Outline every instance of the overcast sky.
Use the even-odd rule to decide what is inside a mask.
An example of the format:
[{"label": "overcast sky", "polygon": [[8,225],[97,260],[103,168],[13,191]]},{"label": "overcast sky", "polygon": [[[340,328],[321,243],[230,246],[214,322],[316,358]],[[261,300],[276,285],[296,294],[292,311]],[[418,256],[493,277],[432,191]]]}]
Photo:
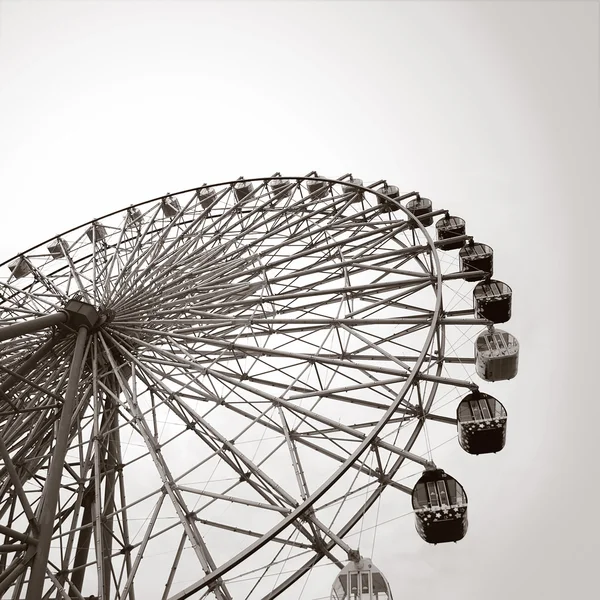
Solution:
[{"label": "overcast sky", "polygon": [[62,231],[122,207],[167,193],[242,176],[303,175],[314,169],[330,178],[350,172],[368,182],[383,178],[407,191],[417,190],[467,220],[468,232],[495,249],[496,274],[514,288],[513,319],[504,327],[518,337],[522,348],[519,377],[493,388],[510,412],[507,448],[494,457],[465,457],[456,449],[435,456],[437,462],[461,481],[469,493],[471,526],[467,537],[457,545],[429,547],[414,534],[410,560],[394,546],[395,530],[387,529],[373,559],[391,581],[395,596],[453,600],[562,599],[593,591],[600,549],[597,520],[600,471],[597,462],[598,392],[591,379],[598,369],[591,338],[597,331],[592,234],[597,235],[599,108],[599,2],[270,2],[20,1],[0,0],[0,262]]}]

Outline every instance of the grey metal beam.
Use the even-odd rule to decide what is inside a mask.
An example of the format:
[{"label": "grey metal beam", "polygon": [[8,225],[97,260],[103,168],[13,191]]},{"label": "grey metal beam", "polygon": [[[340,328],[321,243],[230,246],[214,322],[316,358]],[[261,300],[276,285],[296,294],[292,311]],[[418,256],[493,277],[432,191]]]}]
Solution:
[{"label": "grey metal beam", "polygon": [[38,543],[37,551],[33,559],[27,591],[26,600],[39,600],[42,594],[44,583],[56,510],[60,489],[60,485],[68,444],[72,416],[75,406],[75,399],[78,389],[79,377],[81,369],[88,331],[86,327],[80,327],[77,333],[77,338],[69,373],[69,379],[58,430],[55,447],[41,499],[41,508],[39,520],[40,533]]},{"label": "grey metal beam", "polygon": [[63,323],[66,323],[68,319],[68,314],[64,311],[58,311],[56,313],[18,323],[1,328],[0,329],[0,341],[11,339],[28,333],[31,333]]}]

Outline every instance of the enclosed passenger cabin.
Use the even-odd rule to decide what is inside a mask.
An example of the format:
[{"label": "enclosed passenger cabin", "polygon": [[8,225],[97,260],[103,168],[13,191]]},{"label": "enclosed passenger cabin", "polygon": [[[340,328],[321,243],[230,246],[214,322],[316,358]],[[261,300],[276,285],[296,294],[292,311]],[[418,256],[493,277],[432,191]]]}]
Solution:
[{"label": "enclosed passenger cabin", "polygon": [[363,180],[356,178],[350,178],[347,182],[343,184],[342,189],[344,194],[353,194],[352,201],[358,201],[362,200],[364,196],[362,190],[358,189],[349,184],[354,184],[359,186],[363,186]]},{"label": "enclosed passenger cabin", "polygon": [[32,269],[31,265],[27,259],[23,257],[19,257],[14,261],[8,264],[8,267],[14,277],[17,279],[24,277],[32,273]]},{"label": "enclosed passenger cabin", "polygon": [[477,374],[486,381],[511,380],[517,373],[518,367],[519,344],[514,336],[502,330],[492,328],[479,333],[475,343],[475,365]]},{"label": "enclosed passenger cabin", "polygon": [[[433,209],[431,200],[418,196],[417,198],[409,201],[406,205],[407,210],[411,212],[416,217],[417,217],[423,226],[427,227],[433,224],[433,216],[422,216],[432,212]],[[407,225],[411,228],[417,228],[417,221],[410,219]]]},{"label": "enclosed passenger cabin", "polygon": [[161,204],[162,211],[165,217],[170,218],[175,217],[180,211],[180,205],[177,199],[172,197],[164,197]]},{"label": "enclosed passenger cabin", "polygon": [[86,233],[90,241],[96,243],[100,242],[106,238],[108,234],[105,227],[99,222],[95,222],[87,229]]},{"label": "enclosed passenger cabin", "polygon": [[66,257],[68,249],[68,245],[65,241],[58,237],[52,244],[48,245],[48,250],[52,258],[53,259],[57,259]]},{"label": "enclosed passenger cabin", "polygon": [[328,194],[329,187],[328,183],[324,181],[307,181],[307,187],[308,191],[312,198],[319,199],[324,197]]},{"label": "enclosed passenger cabin", "polygon": [[[476,281],[484,279],[493,275],[493,251],[491,247],[481,243],[475,242],[471,241],[461,248],[459,255],[460,267],[461,271],[465,273],[464,278],[467,281]],[[483,271],[483,274],[477,275],[469,275],[468,273],[473,271]]]},{"label": "enclosed passenger cabin", "polygon": [[216,198],[216,191],[211,187],[204,187],[196,191],[198,200],[203,209],[206,210],[211,207]]},{"label": "enclosed passenger cabin", "polygon": [[384,212],[392,212],[400,209],[400,205],[398,201],[400,195],[398,187],[393,185],[385,185],[377,191],[381,194],[387,198],[378,197],[378,203]]},{"label": "enclosed passenger cabin", "polygon": [[412,495],[412,503],[415,514],[417,530],[422,539],[429,543],[435,544],[449,542],[456,542],[464,537],[468,528],[467,515],[467,499],[465,491],[460,484],[441,469],[427,469],[423,474],[414,487]]},{"label": "enclosed passenger cabin", "polygon": [[507,284],[497,280],[487,279],[477,284],[474,289],[473,296],[474,310],[477,317],[487,319],[495,323],[503,323],[509,320],[511,316],[512,290]]},{"label": "enclosed passenger cabin", "polygon": [[141,211],[137,208],[133,206],[127,209],[126,227],[130,228],[138,226],[142,223],[142,216]]},{"label": "enclosed passenger cabin", "polygon": [[507,415],[505,407],[494,397],[476,390],[464,397],[457,408],[457,423],[459,443],[466,452],[477,455],[498,452],[505,446]]},{"label": "enclosed passenger cabin", "polygon": [[240,181],[235,183],[233,187],[234,194],[237,202],[239,202],[250,195],[254,189],[252,182],[244,181]]},{"label": "enclosed passenger cabin", "polygon": [[293,188],[295,184],[286,179],[282,179],[278,180],[274,180],[270,182],[269,187],[271,194],[272,200],[277,200],[289,197],[291,195]]},{"label": "enclosed passenger cabin", "polygon": [[440,249],[445,251],[459,249],[464,245],[464,241],[453,241],[453,238],[460,236],[466,235],[466,224],[464,219],[447,214],[444,218],[440,219],[436,223],[437,238],[438,242],[443,242],[443,244],[439,244]]},{"label": "enclosed passenger cabin", "polygon": [[342,569],[336,578],[332,587],[330,600],[392,600],[392,594],[388,582],[379,569],[373,565],[369,558],[361,558],[358,562],[351,561]]}]

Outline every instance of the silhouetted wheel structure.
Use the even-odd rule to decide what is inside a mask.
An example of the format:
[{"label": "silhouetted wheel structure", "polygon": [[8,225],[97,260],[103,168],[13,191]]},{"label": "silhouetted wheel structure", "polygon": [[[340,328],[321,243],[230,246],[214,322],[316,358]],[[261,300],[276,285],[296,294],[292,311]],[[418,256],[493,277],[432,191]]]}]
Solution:
[{"label": "silhouetted wheel structure", "polygon": [[[455,415],[462,397],[480,399],[474,377],[477,358],[484,374],[488,355],[495,359],[494,379],[502,378],[502,347],[477,357],[474,340],[483,327],[493,337],[493,321],[473,314],[473,281],[487,281],[492,273],[480,269],[491,262],[491,250],[465,234],[465,222],[414,193],[404,194],[383,180],[366,186],[349,175],[331,180],[310,172],[307,176],[236,180],[153,199],[77,227],[4,263],[0,286],[0,456],[0,597],[35,599],[43,598],[274,598],[292,586],[296,598],[320,559],[345,570],[336,580],[335,598],[352,593],[353,581],[363,581],[363,598],[392,596],[385,578],[358,550],[351,536],[383,493],[398,495],[398,513],[411,505],[400,492],[412,495],[421,535],[428,541],[455,541],[466,532],[466,495],[460,495],[461,508],[448,514],[441,491],[463,489],[434,464],[426,429],[440,427],[454,437],[461,426],[461,445],[472,453],[496,452],[505,441],[506,412],[493,426],[493,440],[478,428],[490,416],[472,402]],[[424,473],[417,491],[399,482],[398,471],[407,464]],[[442,536],[429,535],[437,513],[445,515]],[[435,241],[426,230],[436,216],[443,218]],[[452,515],[465,515],[464,523],[451,525]],[[492,286],[486,286],[486,302],[494,302]],[[516,374],[516,355],[512,352],[509,372]]]}]

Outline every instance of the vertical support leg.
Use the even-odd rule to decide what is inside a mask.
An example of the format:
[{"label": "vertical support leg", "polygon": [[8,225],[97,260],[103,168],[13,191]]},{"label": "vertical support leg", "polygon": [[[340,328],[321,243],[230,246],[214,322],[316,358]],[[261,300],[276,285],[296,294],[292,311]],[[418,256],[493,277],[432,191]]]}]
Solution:
[{"label": "vertical support leg", "polygon": [[76,590],[82,591],[85,573],[85,564],[87,563],[90,544],[92,533],[92,505],[94,498],[93,491],[89,490],[84,496],[82,504],[84,508],[82,522],[82,528],[79,534],[71,579],[70,598],[78,598]]},{"label": "vertical support leg", "polygon": [[[116,442],[117,410],[107,395],[104,407],[108,433],[106,457],[104,461],[104,479],[105,485],[103,515],[103,526],[105,534],[102,538],[103,558],[104,563],[103,570],[103,598],[110,598],[112,570],[112,552],[115,502],[116,460]],[[110,379],[111,386],[118,395],[118,381],[113,375]]]},{"label": "vertical support leg", "polygon": [[79,376],[82,364],[87,336],[87,327],[80,327],[77,334],[77,338],[69,373],[69,378],[66,392],[55,446],[41,500],[41,508],[38,521],[40,531],[36,553],[33,559],[27,592],[26,600],[39,600],[42,595],[57,504],[59,496],[61,479],[67,450],[72,416],[75,404],[75,398],[78,390]]}]

